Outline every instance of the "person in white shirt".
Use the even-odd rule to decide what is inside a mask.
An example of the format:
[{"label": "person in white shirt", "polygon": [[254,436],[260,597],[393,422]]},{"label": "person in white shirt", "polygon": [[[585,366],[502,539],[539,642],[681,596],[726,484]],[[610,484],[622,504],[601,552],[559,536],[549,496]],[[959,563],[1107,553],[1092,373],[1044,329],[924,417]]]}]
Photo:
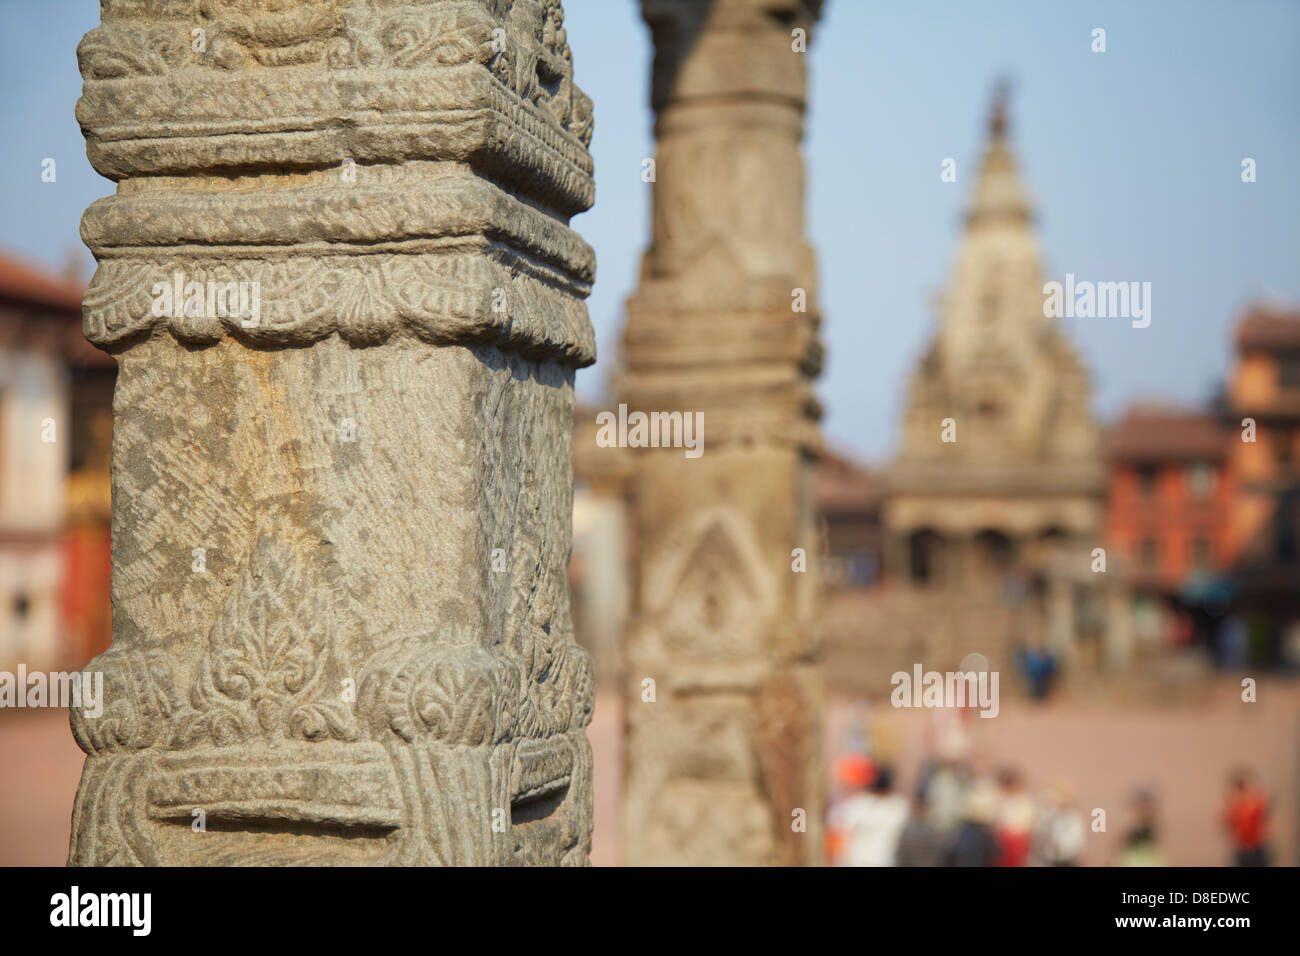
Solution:
[{"label": "person in white shirt", "polygon": [[891,771],[879,767],[869,788],[844,800],[831,810],[827,825],[844,835],[844,848],[837,861],[838,866],[894,866],[900,836],[909,816],[909,801],[893,789]]}]

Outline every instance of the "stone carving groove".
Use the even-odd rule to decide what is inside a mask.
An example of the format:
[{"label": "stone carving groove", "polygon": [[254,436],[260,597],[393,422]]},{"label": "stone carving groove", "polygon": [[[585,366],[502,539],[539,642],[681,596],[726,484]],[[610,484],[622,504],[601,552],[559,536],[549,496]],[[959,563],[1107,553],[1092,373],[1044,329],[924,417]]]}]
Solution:
[{"label": "stone carving groove", "polygon": [[[81,232],[100,264],[84,299],[85,335],[119,359],[113,458],[113,647],[87,666],[105,676],[102,715],[72,714],[73,734],[88,755],[75,807],[69,863],[87,865],[587,864],[591,839],[591,666],[573,637],[568,588],[574,371],[596,359],[584,301],[594,278],[594,254],[567,222],[593,200],[590,100],[574,85],[561,5],[551,0],[104,0],[101,23],[78,47],[85,88],[77,110],[93,165],[119,188],[87,209]],[[157,284],[257,283],[259,315],[217,314],[205,303],[156,309]],[[493,570],[493,549],[506,551],[506,570]],[[193,29],[206,31],[206,49],[191,47]]]}]

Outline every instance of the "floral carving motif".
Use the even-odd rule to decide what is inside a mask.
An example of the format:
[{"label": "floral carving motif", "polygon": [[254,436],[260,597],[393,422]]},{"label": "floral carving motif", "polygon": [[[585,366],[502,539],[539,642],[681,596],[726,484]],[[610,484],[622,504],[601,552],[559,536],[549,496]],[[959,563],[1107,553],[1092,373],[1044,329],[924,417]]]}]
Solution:
[{"label": "floral carving motif", "polygon": [[358,736],[354,714],[341,695],[341,681],[346,671],[337,660],[344,642],[340,633],[348,618],[335,606],[342,600],[326,582],[308,579],[290,548],[270,535],[262,535],[237,587],[210,632],[210,649],[191,694],[192,711],[179,719],[173,745],[185,746],[204,737],[221,746],[260,737],[353,740]]}]

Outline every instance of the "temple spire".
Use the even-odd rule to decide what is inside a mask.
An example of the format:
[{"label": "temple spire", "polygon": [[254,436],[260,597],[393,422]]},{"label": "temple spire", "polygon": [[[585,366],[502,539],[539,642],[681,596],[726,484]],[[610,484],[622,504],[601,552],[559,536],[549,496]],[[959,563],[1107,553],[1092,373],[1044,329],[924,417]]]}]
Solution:
[{"label": "temple spire", "polygon": [[967,216],[968,226],[996,222],[1030,222],[1033,211],[1028,195],[1022,184],[1008,138],[1009,116],[1010,82],[1004,78],[996,86],[990,110],[988,125],[988,143],[981,165]]}]

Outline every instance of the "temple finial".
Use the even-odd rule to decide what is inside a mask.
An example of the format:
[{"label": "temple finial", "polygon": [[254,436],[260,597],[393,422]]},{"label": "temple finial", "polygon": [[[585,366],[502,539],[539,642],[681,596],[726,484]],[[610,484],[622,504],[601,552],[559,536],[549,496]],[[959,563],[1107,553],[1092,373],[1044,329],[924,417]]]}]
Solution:
[{"label": "temple finial", "polygon": [[990,135],[994,138],[1000,139],[1005,137],[1008,125],[1008,107],[1012,86],[1012,80],[1007,76],[1000,77],[995,85],[989,123]]},{"label": "temple finial", "polygon": [[1013,80],[1004,75],[995,83],[988,120],[988,137],[967,216],[968,224],[993,221],[1028,221],[1032,215],[1029,199],[1019,179],[1008,136],[1009,124],[1009,104]]}]

